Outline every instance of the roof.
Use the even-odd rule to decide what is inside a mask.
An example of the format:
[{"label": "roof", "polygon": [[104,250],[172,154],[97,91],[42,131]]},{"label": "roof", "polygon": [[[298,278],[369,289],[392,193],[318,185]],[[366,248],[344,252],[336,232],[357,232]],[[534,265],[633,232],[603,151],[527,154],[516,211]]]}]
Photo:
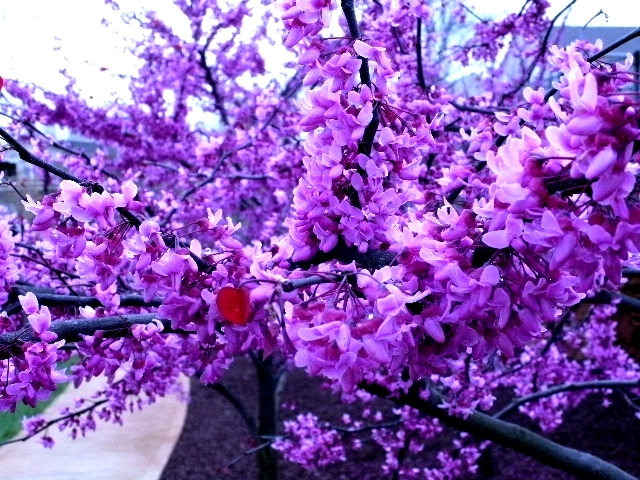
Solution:
[{"label": "roof", "polygon": [[[559,34],[558,46],[563,47],[576,40],[580,39],[595,43],[596,40],[601,39],[604,46],[610,45],[630,33],[633,29],[626,27],[560,27],[553,32]],[[622,46],[617,49],[613,56],[616,56],[616,53],[623,57],[630,52],[640,51],[640,38],[634,38]],[[556,34],[551,36],[556,39]]]}]

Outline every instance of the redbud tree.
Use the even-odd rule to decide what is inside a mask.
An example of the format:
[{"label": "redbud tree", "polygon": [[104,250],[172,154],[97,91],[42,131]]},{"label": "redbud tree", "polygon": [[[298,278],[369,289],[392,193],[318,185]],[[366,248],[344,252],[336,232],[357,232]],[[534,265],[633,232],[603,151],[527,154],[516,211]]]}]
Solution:
[{"label": "redbud tree", "polygon": [[[344,401],[362,403],[363,418],[342,428],[328,425],[310,411],[277,427],[267,415],[253,433],[262,444],[262,478],[277,478],[276,453],[311,469],[346,460],[362,435],[369,435],[387,452],[382,474],[394,478],[445,479],[477,471],[478,459],[493,441],[582,478],[635,478],[600,458],[559,445],[500,417],[518,408],[548,433],[594,389],[632,400],[640,391],[640,367],[616,342],[616,304],[637,305],[637,300],[619,292],[627,277],[638,273],[640,238],[639,170],[640,132],[631,56],[623,63],[606,62],[606,54],[640,35],[638,28],[611,46],[580,41],[561,49],[554,45],[554,32],[567,8],[550,18],[547,0],[528,0],[515,13],[484,21],[460,0],[423,1],[285,0],[281,2],[174,0],[187,31],[178,32],[152,11],[133,14],[111,0],[105,0],[122,19],[144,33],[128,45],[142,66],[128,79],[130,97],[95,105],[69,77],[65,94],[50,92],[20,79],[5,81],[0,110],[7,123],[0,130],[2,146],[58,182],[53,192],[34,200],[8,178],[1,180],[23,196],[25,214],[4,214],[0,220],[0,363],[0,409],[14,411],[18,402],[34,406],[66,381],[78,385],[101,375],[107,386],[57,418],[33,417],[25,422],[26,433],[52,445],[46,430],[56,424],[76,435],[175,391],[179,375],[195,376],[233,399],[220,382],[235,357],[248,356],[269,376],[262,387],[270,390],[273,404],[282,368],[300,368],[322,379]],[[91,156],[46,136],[42,127],[58,125],[94,141],[98,148]],[[462,432],[433,459],[423,449],[446,425]],[[277,44],[295,55],[279,72],[269,70],[276,55],[267,46]],[[368,405],[377,396],[395,401],[392,419],[372,412]],[[499,412],[492,409],[498,388],[512,390],[514,400]],[[550,91],[539,87],[548,78],[554,79]]]}]

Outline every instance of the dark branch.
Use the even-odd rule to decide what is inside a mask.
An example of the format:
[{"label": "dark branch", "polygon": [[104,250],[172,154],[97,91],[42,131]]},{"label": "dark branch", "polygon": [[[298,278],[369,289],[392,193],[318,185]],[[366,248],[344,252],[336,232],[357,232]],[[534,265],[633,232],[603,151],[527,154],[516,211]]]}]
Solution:
[{"label": "dark branch", "polygon": [[245,451],[225,465],[225,468],[229,468],[236,464],[242,460],[246,457],[252,454],[260,451],[268,447],[280,438],[279,436],[278,438],[274,438],[260,444],[252,448]]},{"label": "dark branch", "polygon": [[[349,28],[350,34],[353,39],[359,39],[361,35],[355,12],[354,0],[341,0],[341,7],[345,16]],[[371,86],[371,80],[368,63],[368,59],[358,56],[362,63],[360,67],[360,75],[361,83]]]},{"label": "dark branch", "polygon": [[604,15],[607,22],[609,17],[601,8],[600,11],[593,15],[585,24],[582,28],[582,30],[586,29],[590,23],[598,17],[598,16],[603,15]]},{"label": "dark branch", "polygon": [[402,446],[397,455],[397,465],[393,472],[392,480],[399,480],[399,477],[401,469],[409,449],[412,440],[418,432],[418,430],[413,430],[410,432],[405,434],[405,438]]},{"label": "dark branch", "polygon": [[24,161],[51,173],[56,176],[65,180],[70,180],[80,184],[84,183],[83,180],[58,167],[47,162],[32,154],[4,129],[0,127],[0,135],[18,154],[20,158]]},{"label": "dark branch", "polygon": [[267,180],[272,179],[272,177],[268,175],[248,174],[239,173],[235,174],[232,174],[224,175],[223,178],[243,180]]},{"label": "dark branch", "polygon": [[[362,139],[358,145],[358,152],[370,157],[373,146],[374,139],[377,132],[380,120],[379,111],[379,107],[376,105],[373,109],[372,119],[365,129]],[[359,168],[359,172],[367,174]]]},{"label": "dark branch", "polygon": [[212,70],[208,65],[206,59],[206,50],[199,50],[199,62],[205,73],[205,78],[211,89],[211,93],[214,99],[214,103],[216,110],[220,113],[221,121],[226,126],[230,125],[228,115],[224,106],[224,103],[218,89],[218,85],[213,76]]},{"label": "dark branch", "polygon": [[[78,296],[35,292],[28,288],[16,287],[13,290],[14,294],[23,295],[30,291],[34,293],[40,305],[56,307],[80,307],[84,306],[97,307],[102,307],[103,305],[98,298],[90,296]],[[148,302],[144,301],[143,295],[128,294],[120,296],[120,306],[125,307],[156,307],[162,304],[162,299],[156,298]],[[10,312],[6,311],[8,315],[15,313],[15,311]],[[19,304],[18,311],[22,310],[21,304]]]},{"label": "dark branch", "polygon": [[[35,126],[32,122],[20,119],[6,113],[0,111],[0,115],[4,116],[12,120],[12,121],[20,123],[32,131],[46,139],[50,146],[69,154],[83,159],[87,165],[90,165],[92,159],[84,152],[76,151],[60,143],[53,138],[47,135]],[[117,175],[103,168],[99,170],[108,177],[112,178],[118,182],[122,181]]]},{"label": "dark branch", "polygon": [[[84,180],[58,167],[47,162],[32,154],[5,130],[0,127],[0,136],[18,153],[20,158],[24,161],[40,168],[64,180],[71,180],[81,185],[85,184]],[[142,224],[141,220],[125,208],[118,207],[117,210],[129,223],[137,228]],[[91,185],[93,189],[99,193],[103,192],[105,188],[95,183]]]},{"label": "dark branch", "polygon": [[[453,190],[448,194],[446,198],[448,203],[453,204],[457,198],[464,189],[464,185]],[[480,172],[486,165],[486,161],[480,161],[475,163],[474,167],[476,172]],[[499,147],[500,138],[506,139],[506,137],[499,137],[496,143]]]},{"label": "dark branch", "polygon": [[420,388],[415,384],[405,393],[392,394],[386,387],[369,383],[359,385],[366,391],[379,397],[392,399],[400,404],[410,406],[441,421],[452,428],[470,433],[479,439],[487,439],[495,443],[530,456],[542,463],[582,478],[616,480],[637,480],[637,478],[625,472],[619,468],[595,456],[557,444],[520,426],[497,419],[475,410],[466,418],[450,415],[446,408],[441,408],[443,398],[436,390],[431,390],[428,401],[420,397]]},{"label": "dark branch", "polygon": [[485,109],[477,107],[469,106],[462,105],[456,102],[452,101],[449,103],[455,108],[460,111],[467,111],[469,112],[490,115],[495,115],[495,111],[503,110],[505,109],[501,107],[496,108],[495,110]]},{"label": "dark branch", "polygon": [[536,392],[530,395],[518,398],[492,416],[495,418],[499,418],[513,411],[522,405],[563,392],[578,391],[590,389],[600,389],[629,388],[640,387],[640,382],[632,380],[599,380],[595,381],[591,381],[571,383],[552,387],[545,390]]},{"label": "dark branch", "polygon": [[107,402],[107,398],[97,401],[86,407],[77,411],[73,412],[51,420],[45,423],[33,432],[29,434],[0,443],[0,447],[9,444],[26,441],[43,431],[47,430],[50,426],[70,418],[76,417],[93,410],[99,406]]},{"label": "dark branch", "polygon": [[[64,340],[68,342],[76,342],[82,339],[79,335],[93,335],[97,331],[121,331],[124,335],[132,326],[152,323],[158,316],[154,314],[131,314],[133,315],[95,318],[85,318],[57,321],[52,323],[49,330],[57,334],[59,340]],[[30,328],[21,332],[5,333],[0,335],[0,359],[7,359],[22,353],[21,344],[25,342],[35,342],[39,341]],[[163,333],[180,333],[187,334],[194,333],[172,329],[170,320],[158,319],[164,326]]]},{"label": "dark branch", "polygon": [[606,290],[602,290],[593,296],[584,299],[583,301],[594,304],[611,304],[615,299],[619,299],[619,304],[637,312],[640,312],[640,299],[618,292]]},{"label": "dark branch", "polygon": [[390,265],[397,256],[397,254],[389,251],[370,250],[361,254],[355,246],[348,247],[343,239],[340,239],[336,247],[331,252],[318,252],[314,257],[309,260],[297,262],[293,262],[290,266],[291,269],[301,268],[306,269],[314,265],[332,260],[336,260],[344,264],[349,264],[353,262],[362,267],[371,270],[375,270]]},{"label": "dark branch", "polygon": [[417,69],[418,82],[421,88],[426,91],[427,87],[425,79],[423,70],[422,47],[421,43],[422,41],[422,19],[418,17],[417,21],[416,32],[416,47]]},{"label": "dark branch", "polygon": [[[237,148],[223,153],[214,166],[211,173],[206,178],[183,193],[180,198],[180,202],[182,203],[190,196],[206,185],[214,181],[217,177],[218,172],[226,159],[237,152],[247,148],[253,145],[253,140],[249,140],[249,141]],[[173,207],[168,213],[162,221],[161,226],[165,227],[177,210],[177,207]]]},{"label": "dark branch", "polygon": [[[600,51],[592,56],[588,57],[587,62],[591,63],[601,58],[608,53],[637,37],[640,37],[640,26],[628,34]],[[450,192],[447,198],[448,203],[453,203],[464,189],[464,187],[460,187]],[[558,90],[554,88],[550,88],[545,94],[544,98],[545,102],[558,92]],[[507,138],[506,136],[500,136],[495,140],[496,147],[503,145]],[[482,170],[486,164],[486,162],[478,162],[476,165],[476,171]],[[523,119],[519,122],[521,126],[526,123]]]},{"label": "dark branch", "polygon": [[311,276],[305,278],[292,280],[288,280],[282,283],[282,290],[285,292],[290,292],[299,288],[326,283],[331,283],[335,281],[327,277],[315,276]]},{"label": "dark branch", "polygon": [[230,402],[235,409],[236,409],[243,419],[252,437],[255,439],[259,439],[258,427],[253,417],[239,397],[238,397],[224,385],[220,383],[215,383],[208,386],[217,392]]},{"label": "dark branch", "polygon": [[401,40],[398,27],[393,26],[392,25],[391,30],[397,42],[400,53],[404,55],[408,53],[407,52]]},{"label": "dark branch", "polygon": [[467,6],[466,6],[464,2],[462,2],[461,1],[460,6],[469,13],[481,23],[485,23],[488,21],[484,19],[483,19]]},{"label": "dark branch", "polygon": [[60,275],[65,275],[71,278],[79,278],[79,276],[54,267],[46,263],[46,258],[44,261],[38,260],[34,258],[27,255],[19,254],[10,254],[10,256],[32,262],[47,268],[47,269],[56,274],[61,281]]},{"label": "dark branch", "polygon": [[541,351],[539,356],[544,356],[551,348],[561,337],[561,334],[564,327],[569,321],[572,318],[573,308],[567,310],[564,314],[562,318],[555,326],[552,332],[551,336]]},{"label": "dark branch", "polygon": [[398,419],[398,420],[392,421],[386,423],[372,424],[356,428],[348,428],[340,426],[333,425],[332,424],[330,428],[337,431],[342,434],[343,437],[348,437],[352,435],[356,435],[374,430],[391,429],[398,426],[403,424],[405,421]]}]

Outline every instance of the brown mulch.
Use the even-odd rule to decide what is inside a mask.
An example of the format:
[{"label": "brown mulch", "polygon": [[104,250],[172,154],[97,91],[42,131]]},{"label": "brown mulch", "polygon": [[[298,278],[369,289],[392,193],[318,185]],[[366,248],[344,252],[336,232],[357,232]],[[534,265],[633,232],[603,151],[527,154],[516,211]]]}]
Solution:
[{"label": "brown mulch", "polygon": [[[254,445],[239,414],[221,395],[195,380],[192,384],[192,397],[183,432],[168,462],[161,480],[243,480],[256,478],[255,455],[243,455]],[[614,404],[607,408],[602,407],[602,397],[594,393],[577,409],[567,412],[563,424],[549,436],[554,442],[591,453],[613,463],[633,475],[640,476],[640,421],[634,417],[634,410],[617,395],[613,395]],[[285,403],[295,401],[296,412],[285,409],[282,414],[283,418],[291,418],[297,413],[314,412],[321,419],[339,426],[342,413],[350,413],[354,419],[359,419],[359,405],[345,405],[335,396],[319,387],[321,382],[295,369],[289,375],[283,398]],[[363,441],[363,448],[350,454],[349,461],[311,472],[284,460],[280,462],[281,480],[313,479],[328,480],[371,480],[391,477],[383,475],[380,467],[384,459],[384,451],[372,441]],[[494,445],[483,460],[484,475],[467,476],[465,480],[482,479],[565,480],[575,477],[543,465],[519,453]],[[257,382],[252,364],[245,361],[236,361],[223,382],[244,400],[253,413],[257,411]],[[429,461],[430,466],[436,466],[435,455],[443,440],[439,439],[420,455]],[[538,431],[522,414],[516,413],[506,418]],[[387,409],[392,405],[380,401],[376,408]]]}]

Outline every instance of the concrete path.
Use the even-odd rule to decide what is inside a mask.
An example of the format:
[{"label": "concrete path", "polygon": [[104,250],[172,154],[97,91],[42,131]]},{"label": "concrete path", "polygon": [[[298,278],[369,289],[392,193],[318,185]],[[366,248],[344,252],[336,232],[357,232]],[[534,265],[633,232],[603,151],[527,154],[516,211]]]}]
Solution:
[{"label": "concrete path", "polygon": [[[67,432],[59,432],[55,425],[49,430],[56,443],[53,449],[46,449],[34,438],[27,441],[0,447],[0,479],[5,480],[155,480],[159,479],[182,429],[186,415],[187,405],[172,395],[158,400],[155,404],[136,412],[123,415],[123,426],[98,421],[97,430],[75,440],[70,439]],[[45,417],[57,413],[61,407],[73,404],[76,397],[88,397],[96,390],[95,386],[83,384],[79,389],[68,388],[45,412]],[[182,383],[186,392],[189,387],[188,378],[182,378]]]}]

